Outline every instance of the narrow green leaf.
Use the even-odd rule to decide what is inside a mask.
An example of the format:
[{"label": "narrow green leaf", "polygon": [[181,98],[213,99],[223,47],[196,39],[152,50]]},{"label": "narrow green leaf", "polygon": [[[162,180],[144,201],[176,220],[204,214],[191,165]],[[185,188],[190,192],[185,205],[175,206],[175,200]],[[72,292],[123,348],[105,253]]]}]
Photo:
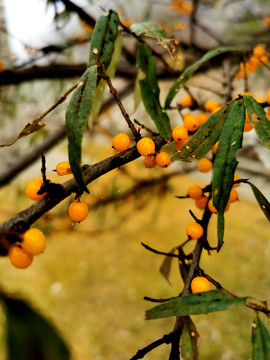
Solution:
[{"label": "narrow green leaf", "polygon": [[4,297],[3,300],[5,305],[6,319],[7,352],[7,360],[35,360],[39,359],[46,360],[68,360],[71,358],[69,349],[56,329],[51,323],[24,301],[20,299],[8,297]]},{"label": "narrow green leaf", "polygon": [[245,305],[246,298],[235,297],[231,297],[224,292],[215,290],[205,292],[192,294],[182,297],[180,297],[158,305],[151,309],[146,311],[146,320],[155,319],[168,317],[175,316],[184,316],[191,315],[208,313],[210,312],[219,311],[236,306]]},{"label": "narrow green leaf", "polygon": [[184,323],[180,341],[181,354],[181,358],[185,359],[186,360],[197,360],[198,358],[198,350],[197,343],[199,335],[195,326],[193,322],[190,317],[185,317],[184,319]]},{"label": "narrow green leaf", "polygon": [[173,156],[172,160],[178,160],[182,161],[189,160],[193,158],[201,159],[203,156],[210,151],[219,138],[229,113],[231,109],[235,102],[235,99],[224,106],[217,112],[210,116],[208,120],[203,124],[199,128],[189,141]]},{"label": "narrow green leaf", "polygon": [[142,99],[146,110],[154,122],[161,136],[165,139],[171,139],[171,130],[170,121],[168,116],[165,110],[161,107],[159,99],[160,91],[157,81],[156,76],[156,66],[155,61],[151,54],[150,50],[146,44],[140,44],[138,48],[137,57],[137,63],[139,67],[144,74],[144,78],[139,81],[141,92]]},{"label": "narrow green leaf", "polygon": [[265,111],[262,107],[252,96],[244,95],[244,97],[243,97],[248,116],[249,120],[252,124],[260,141],[266,148],[270,149],[270,122],[266,117]]},{"label": "narrow green leaf", "polygon": [[167,38],[166,33],[162,29],[155,25],[150,23],[135,23],[130,26],[131,31],[137,35],[138,36],[144,35],[144,36],[156,39],[158,42],[158,44],[167,49],[167,50],[172,58],[175,59],[175,53],[176,51],[175,44],[174,40],[170,39]]},{"label": "narrow green leaf", "polygon": [[253,321],[252,326],[252,360],[270,360],[270,336],[268,331],[264,323],[259,316],[260,315],[256,315]]},{"label": "narrow green leaf", "polygon": [[114,44],[118,34],[118,27],[120,23],[119,17],[116,12],[111,10],[103,14],[105,15],[100,16],[97,21],[92,35],[88,65],[89,66],[96,65],[98,60],[102,62],[106,70],[109,66],[113,55],[114,49]]},{"label": "narrow green leaf", "polygon": [[164,104],[165,109],[169,107],[171,103],[171,102],[176,95],[184,86],[189,79],[198,68],[207,61],[214,57],[215,57],[223,53],[228,52],[234,51],[241,52],[241,49],[234,47],[220,47],[220,48],[207,52],[203,57],[185,70],[174,83],[170,89],[165,101],[165,106]]},{"label": "narrow green leaf", "polygon": [[140,86],[139,82],[145,78],[145,76],[141,69],[138,69],[138,70],[135,83],[133,95],[134,101],[134,112],[136,111],[142,100]]},{"label": "narrow green leaf", "polygon": [[270,220],[270,204],[268,201],[258,188],[253,184],[248,181],[246,181],[250,186],[256,199],[262,210],[268,220],[269,222]]},{"label": "narrow green leaf", "polygon": [[76,180],[81,189],[88,192],[88,190],[84,182],[81,164],[81,145],[83,136],[91,111],[96,88],[97,78],[97,66],[93,65],[87,69],[81,78],[79,84],[72,97],[66,111],[66,128],[68,143],[68,152],[71,169]]},{"label": "narrow green leaf", "polygon": [[236,159],[236,151],[242,147],[243,132],[245,120],[245,113],[244,104],[242,99],[235,102],[230,110],[220,136],[218,149],[217,150],[213,168],[212,194],[213,204],[218,211],[218,248],[220,249],[223,243],[224,229],[224,211],[226,207],[234,180],[234,175],[236,167],[238,163]]},{"label": "narrow green leaf", "polygon": [[[105,90],[107,86],[107,81],[102,79],[100,79],[97,86],[95,93],[94,101],[93,102],[91,114],[87,125],[91,126],[93,122],[99,114],[103,101]],[[123,41],[122,40],[122,35],[118,33],[118,37],[115,41],[115,47],[111,62],[107,70],[107,75],[111,78],[113,78],[115,74],[118,64],[122,50]]]}]

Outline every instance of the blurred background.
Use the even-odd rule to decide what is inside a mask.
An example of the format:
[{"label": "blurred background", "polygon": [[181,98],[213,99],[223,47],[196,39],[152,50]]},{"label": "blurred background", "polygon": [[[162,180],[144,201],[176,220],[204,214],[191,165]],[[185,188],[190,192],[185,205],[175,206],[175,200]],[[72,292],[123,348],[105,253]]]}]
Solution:
[{"label": "blurred background", "polygon": [[[34,224],[45,233],[48,243],[46,251],[35,259],[31,267],[23,271],[13,268],[6,257],[0,257],[1,288],[26,300],[56,325],[69,347],[74,360],[129,359],[141,348],[172,330],[174,319],[144,321],[144,312],[154,305],[145,301],[142,297],[165,298],[179,294],[183,285],[179,275],[177,261],[173,262],[169,283],[159,272],[164,257],[146,251],[141,242],[166,253],[186,240],[185,227],[191,220],[189,208],[199,217],[200,211],[191,199],[177,199],[174,195],[185,196],[190,185],[206,186],[211,180],[211,174],[198,173],[195,161],[190,164],[175,162],[166,169],[145,169],[141,158],[120,168],[120,174],[115,170],[90,184],[90,194],[84,194],[83,199],[89,206],[89,215],[83,223],[73,224],[67,214],[67,209],[74,196],[66,199]],[[95,20],[106,10],[112,9],[117,11],[122,22],[127,26],[135,22],[151,22],[162,27],[168,36],[177,39],[177,58],[172,65],[178,74],[209,50],[225,45],[243,46],[248,52],[261,43],[269,53],[270,6],[268,0],[164,1],[24,0],[0,0],[0,144],[4,145],[13,140],[29,121],[44,113],[77,81],[86,68],[89,54],[89,46]],[[246,183],[238,187],[239,199],[226,214],[225,243],[220,253],[203,254],[201,267],[228,290],[239,296],[251,296],[263,300],[269,299],[269,225]],[[0,149],[0,221],[4,222],[33,203],[25,194],[25,187],[32,178],[40,177],[41,153],[46,155],[47,178],[56,182],[63,182],[70,178],[59,178],[54,171],[57,164],[68,158],[64,124],[68,99],[44,118],[46,126],[41,130]],[[202,359],[242,360],[251,359],[251,325],[253,314],[249,309],[233,309],[222,312],[192,317],[200,333],[199,346]],[[211,63],[193,76],[188,83],[188,90],[203,104],[209,99],[224,104],[229,84],[232,96],[236,97],[248,88],[254,97],[265,99],[270,89],[270,69],[260,65],[247,79],[231,75],[239,70],[241,59],[232,57],[225,64]],[[88,127],[83,140],[83,163],[93,164],[116,153],[111,147],[112,137],[119,132],[129,132],[125,122],[107,89],[104,102],[99,114]],[[113,84],[117,88],[126,109],[131,117],[155,130],[144,110],[136,89],[135,41],[123,35],[123,52]],[[255,184],[269,200],[269,186],[270,166],[268,150],[259,144],[253,130],[244,134],[244,145],[238,157],[239,163],[237,174]],[[163,64],[158,64],[157,71],[160,82],[162,103],[173,80]],[[6,360],[5,329],[5,312],[1,311],[0,358]],[[170,349],[165,344],[147,355],[145,359],[167,359]],[[208,240],[213,247],[216,243],[216,220],[213,216],[210,223]],[[172,125],[177,125],[180,119],[178,111],[171,111],[170,116]],[[166,145],[166,151],[173,155],[176,149],[171,145]],[[184,89],[175,99],[178,104],[186,93]],[[165,56],[165,50],[158,45],[156,50]]]}]

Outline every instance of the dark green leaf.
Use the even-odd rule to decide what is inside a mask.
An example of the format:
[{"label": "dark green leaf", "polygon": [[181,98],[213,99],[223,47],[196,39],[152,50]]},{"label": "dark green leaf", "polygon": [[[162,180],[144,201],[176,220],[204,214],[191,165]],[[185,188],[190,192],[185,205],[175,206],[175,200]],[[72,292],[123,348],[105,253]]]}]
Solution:
[{"label": "dark green leaf", "polygon": [[242,99],[235,102],[230,110],[227,118],[222,130],[220,137],[213,168],[212,194],[213,204],[218,211],[218,244],[219,250],[223,243],[224,229],[224,211],[226,207],[234,180],[234,175],[236,167],[238,163],[236,159],[236,151],[242,147],[243,132],[245,120],[245,111]]},{"label": "dark green leaf", "polygon": [[168,317],[175,316],[184,316],[191,315],[208,313],[210,312],[219,311],[236,306],[245,305],[246,298],[231,297],[224,292],[215,290],[205,292],[192,294],[182,297],[180,297],[158,305],[151,309],[146,311],[146,320],[155,319]]},{"label": "dark green leaf", "polygon": [[[107,85],[107,81],[102,79],[100,79],[98,83],[98,85],[95,92],[95,95],[92,107],[91,115],[89,121],[89,126],[91,125],[98,115],[103,102],[104,94]],[[107,75],[111,78],[113,78],[115,74],[117,68],[121,53],[122,49],[122,36],[120,33],[115,41],[115,47],[111,62],[107,70]]]},{"label": "dark green leaf", "polygon": [[78,86],[71,99],[66,112],[66,128],[68,143],[68,152],[71,169],[76,180],[81,189],[88,192],[88,191],[84,182],[81,164],[81,145],[84,132],[91,112],[93,100],[94,98],[97,80],[97,66],[94,65],[88,68],[81,78]]},{"label": "dark green leaf", "polygon": [[141,92],[142,99],[146,110],[154,122],[161,136],[165,139],[171,139],[171,132],[170,121],[168,116],[165,110],[161,107],[159,99],[160,91],[157,81],[156,76],[156,66],[155,61],[151,54],[150,50],[146,44],[140,44],[138,48],[137,57],[137,63],[141,70],[144,74],[144,78],[139,81]]},{"label": "dark green leaf", "polygon": [[6,317],[7,352],[8,352],[7,360],[35,360],[39,359],[46,360],[66,360],[70,359],[70,353],[67,346],[56,329],[51,323],[24,301],[15,298],[5,297],[3,299],[5,305]]},{"label": "dark green leaf", "polygon": [[270,122],[266,117],[265,111],[264,110],[260,104],[252,97],[247,95],[244,95],[244,101],[248,116],[249,120],[252,124],[260,141],[266,148],[270,149]]},{"label": "dark green leaf", "polygon": [[253,321],[252,326],[252,360],[270,360],[270,336],[268,331],[264,323],[258,315],[256,315]]},{"label": "dark green leaf", "polygon": [[263,194],[260,191],[257,187],[248,181],[246,181],[250,186],[256,199],[262,210],[268,220],[269,222],[270,220],[270,204]]},{"label": "dark green leaf", "polygon": [[192,65],[190,66],[183,72],[170,89],[165,101],[165,106],[163,107],[167,108],[170,106],[171,102],[176,95],[184,86],[189,79],[198,68],[204,63],[214,57],[226,52],[237,51],[237,52],[241,51],[241,49],[234,47],[223,47],[210,51],[203,56],[202,58]]},{"label": "dark green leaf", "polygon": [[184,319],[184,323],[180,341],[181,353],[181,358],[185,359],[186,360],[194,360],[198,359],[198,351],[197,342],[199,335],[195,326],[193,322],[190,317],[185,317]]},{"label": "dark green leaf", "polygon": [[150,23],[135,23],[130,26],[131,31],[135,33],[138,36],[142,35],[156,39],[158,42],[158,44],[167,49],[167,50],[172,58],[175,58],[175,51],[176,53],[175,45],[174,41],[172,39],[168,39],[165,32],[161,29],[155,25]]},{"label": "dark green leaf", "polygon": [[231,101],[224,106],[219,111],[215,113],[203,124],[199,128],[189,141],[176,153],[172,160],[178,160],[182,161],[189,160],[195,158],[199,159],[203,157],[207,153],[210,151],[219,138],[229,113],[235,101]]},{"label": "dark green leaf", "polygon": [[114,49],[114,44],[118,34],[118,27],[120,23],[118,14],[111,10],[103,14],[105,15],[100,16],[97,21],[92,35],[88,65],[89,66],[96,65],[98,60],[102,62],[106,70],[109,66],[113,55]]}]

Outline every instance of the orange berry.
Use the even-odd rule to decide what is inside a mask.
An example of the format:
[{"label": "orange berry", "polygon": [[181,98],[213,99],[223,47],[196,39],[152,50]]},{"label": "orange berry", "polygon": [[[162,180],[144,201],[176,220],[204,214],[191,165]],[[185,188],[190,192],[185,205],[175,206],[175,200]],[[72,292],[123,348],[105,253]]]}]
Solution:
[{"label": "orange berry", "polygon": [[211,114],[213,114],[220,110],[222,107],[222,105],[217,105],[213,110],[212,108]]},{"label": "orange berry", "polygon": [[169,155],[165,152],[161,152],[157,153],[155,160],[156,160],[156,165],[158,165],[160,167],[165,168],[163,167],[168,167],[171,162],[171,159]]},{"label": "orange berry", "polygon": [[188,130],[186,131],[192,132],[196,130],[199,126],[199,121],[197,117],[191,114],[186,114],[184,115],[183,126]]},{"label": "orange berry", "polygon": [[126,150],[130,147],[131,141],[128,135],[124,133],[119,133],[121,134],[118,134],[113,138],[112,145],[115,150],[119,152],[125,151]]},{"label": "orange berry", "polygon": [[32,200],[37,201],[43,198],[47,193],[44,193],[40,195],[39,196],[38,192],[44,183],[42,179],[33,179],[27,184],[26,191],[26,195]]},{"label": "orange berry", "polygon": [[253,55],[254,55],[260,58],[261,56],[265,55],[265,50],[263,45],[260,44],[258,45],[257,46],[253,48]]},{"label": "orange berry", "polygon": [[[236,181],[240,179],[240,177],[239,176],[235,174],[234,177],[234,181]],[[233,188],[237,187],[241,184],[239,183],[237,183],[233,185]]]},{"label": "orange berry", "polygon": [[59,176],[68,175],[68,174],[72,174],[72,173],[69,161],[63,161],[59,163],[56,167],[56,171]]},{"label": "orange berry", "polygon": [[212,199],[210,199],[208,203],[208,208],[212,214],[213,213],[216,214],[217,212],[217,210],[213,205]]},{"label": "orange berry", "polygon": [[30,228],[30,229],[26,231],[23,235],[21,244],[20,244],[23,250],[32,255],[36,255],[41,253],[45,250],[46,246],[46,240],[45,236],[42,231],[36,228]]},{"label": "orange berry", "polygon": [[198,199],[202,197],[203,193],[203,191],[201,187],[197,185],[195,185],[190,187],[189,187],[187,192],[189,197],[193,199]]},{"label": "orange berry", "polygon": [[268,107],[266,114],[266,117],[269,121],[270,119],[270,107]]},{"label": "orange berry", "polygon": [[156,166],[156,162],[155,155],[149,155],[145,157],[143,162],[146,168],[154,168]]},{"label": "orange berry", "polygon": [[191,289],[192,293],[196,293],[200,292],[209,291],[210,289],[210,282],[205,277],[199,276],[194,278],[193,279],[191,282]]},{"label": "orange berry", "polygon": [[262,98],[258,97],[257,97],[255,99],[258,103],[262,103],[266,101]]},{"label": "orange berry", "polygon": [[202,113],[198,115],[197,114],[197,118],[199,122],[199,125],[201,125],[207,121],[209,117],[206,113]]},{"label": "orange berry", "polygon": [[193,223],[188,224],[185,230],[188,237],[192,239],[199,239],[203,234],[203,228],[200,224],[196,222],[191,222]]},{"label": "orange berry", "polygon": [[219,143],[219,141],[217,142],[216,143],[213,147],[212,150],[213,154],[217,154],[216,153]]},{"label": "orange berry", "polygon": [[206,196],[202,196],[201,198],[195,200],[195,203],[196,207],[202,210],[205,209],[206,205],[207,205],[208,199]]},{"label": "orange berry", "polygon": [[190,95],[186,95],[188,96],[183,97],[181,101],[180,100],[180,104],[184,107],[191,107],[194,103],[193,99]]},{"label": "orange berry", "polygon": [[[208,203],[208,209],[212,212],[210,213],[217,214],[218,211],[217,210],[213,205],[212,199],[210,199]],[[224,210],[225,213],[229,208],[229,202],[228,202],[225,209]]]},{"label": "orange berry", "polygon": [[154,154],[155,152],[155,144],[152,139],[151,139],[147,137],[140,139],[137,144],[137,149],[139,153],[143,156],[148,156],[146,155]]},{"label": "orange berry", "polygon": [[270,106],[270,90],[267,94],[266,99],[267,102]]},{"label": "orange berry", "polygon": [[17,268],[24,269],[30,266],[33,260],[33,255],[29,254],[18,245],[16,243],[9,248],[8,255],[10,261],[13,266]]},{"label": "orange berry", "polygon": [[210,100],[206,102],[204,106],[204,107],[206,111],[211,113],[219,104],[216,101]]},{"label": "orange berry", "polygon": [[244,128],[244,132],[248,132],[252,130],[253,129],[253,125],[248,121],[245,121]]},{"label": "orange berry", "polygon": [[176,126],[172,131],[172,137],[174,141],[179,142],[184,140],[188,137],[188,133],[187,129],[183,126]]},{"label": "orange berry", "polygon": [[178,142],[178,141],[174,143],[177,150],[178,150],[187,143],[189,139],[187,138],[183,140]]},{"label": "orange berry", "polygon": [[232,203],[236,201],[237,199],[238,201],[238,195],[237,191],[233,188],[232,188],[230,193],[230,197],[229,198],[228,203]]},{"label": "orange berry", "polygon": [[73,202],[69,205],[68,212],[71,219],[72,220],[77,222],[81,222],[82,221],[87,217],[88,213],[88,208],[87,204],[81,201],[77,201]]},{"label": "orange berry", "polygon": [[198,161],[197,166],[198,170],[205,173],[210,171],[213,167],[213,164],[211,160],[207,158],[202,158]]}]

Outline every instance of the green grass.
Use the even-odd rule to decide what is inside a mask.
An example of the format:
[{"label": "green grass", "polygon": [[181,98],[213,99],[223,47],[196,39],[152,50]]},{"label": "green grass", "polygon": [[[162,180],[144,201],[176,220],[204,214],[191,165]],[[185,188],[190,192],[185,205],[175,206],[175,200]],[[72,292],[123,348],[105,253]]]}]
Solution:
[{"label": "green grass", "polygon": [[[174,195],[185,195],[188,186],[197,183],[196,179],[186,176],[181,176],[170,180],[171,191],[161,198],[155,198],[146,194],[139,199],[135,195],[127,201],[90,212],[86,221],[80,224],[72,225],[66,216],[67,200],[38,221],[37,225],[46,232],[48,243],[45,253],[35,258],[31,268],[21,271],[12,267],[7,258],[0,258],[1,284],[7,291],[20,294],[29,300],[56,324],[71,347],[74,360],[124,360],[128,359],[141,348],[172,330],[175,319],[168,319],[145,321],[143,312],[154,305],[143,300],[144,296],[159,298],[177,295],[181,290],[183,284],[178,275],[177,263],[173,262],[170,286],[158,271],[164,257],[151,253],[142,247],[141,241],[159,250],[167,251],[185,240],[185,225],[192,220],[188,212],[189,208],[199,215],[200,211],[194,207],[193,201],[189,199],[176,199]],[[270,249],[269,240],[269,226],[257,204],[240,199],[226,215],[225,244],[220,253],[203,253],[201,265],[204,270],[230,291],[240,296],[250,295],[263,300],[270,299],[268,261]],[[232,359],[245,360],[250,358],[251,323],[253,315],[251,310],[238,308],[216,313],[192,317],[200,333],[199,346],[202,359]],[[4,188],[0,193],[0,217],[2,221],[31,203],[21,191],[21,185],[14,184],[8,193]],[[85,201],[92,203],[94,198],[104,196],[110,185],[114,183],[115,191],[123,191],[123,184],[126,184],[124,175],[118,177],[115,171],[105,180],[101,179],[91,185],[91,194],[84,197]],[[148,354],[145,359],[168,359],[169,346],[164,345]],[[216,242],[216,219],[212,217],[209,232],[209,241],[213,246]],[[0,356],[4,360],[3,345]],[[141,205],[145,199],[146,207]],[[189,245],[191,251],[193,243]]]}]

